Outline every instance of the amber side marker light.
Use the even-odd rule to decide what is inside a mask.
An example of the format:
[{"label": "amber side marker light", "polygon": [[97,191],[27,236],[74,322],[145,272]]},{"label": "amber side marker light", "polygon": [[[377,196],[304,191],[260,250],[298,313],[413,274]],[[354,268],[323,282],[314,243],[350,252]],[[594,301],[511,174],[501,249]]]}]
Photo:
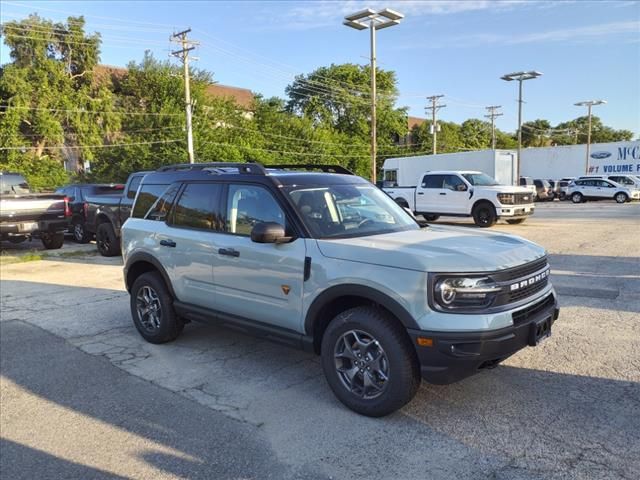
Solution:
[{"label": "amber side marker light", "polygon": [[417,343],[419,346],[426,347],[432,347],[433,345],[433,339],[431,338],[421,337],[417,337]]}]

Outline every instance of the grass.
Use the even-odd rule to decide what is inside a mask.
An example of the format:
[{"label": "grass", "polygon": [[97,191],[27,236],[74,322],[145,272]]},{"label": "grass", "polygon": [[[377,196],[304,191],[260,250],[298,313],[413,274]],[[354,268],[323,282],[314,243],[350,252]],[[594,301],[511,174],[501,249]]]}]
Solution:
[{"label": "grass", "polygon": [[18,255],[4,251],[0,252],[0,265],[5,265],[17,263],[24,263],[49,259],[93,256],[97,255],[97,251],[57,251],[59,250],[43,251],[31,250]]}]

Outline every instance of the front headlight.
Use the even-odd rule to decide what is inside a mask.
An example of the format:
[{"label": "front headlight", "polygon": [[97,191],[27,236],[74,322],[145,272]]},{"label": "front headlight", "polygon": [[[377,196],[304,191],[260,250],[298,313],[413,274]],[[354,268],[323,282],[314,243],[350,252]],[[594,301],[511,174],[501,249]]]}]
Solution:
[{"label": "front headlight", "polygon": [[514,194],[502,193],[498,193],[497,195],[498,201],[502,204],[508,205],[512,205],[515,204],[515,199]]},{"label": "front headlight", "polygon": [[439,275],[431,282],[432,286],[432,297],[436,308],[443,310],[471,310],[489,307],[493,302],[497,293],[502,289],[492,280],[487,276],[475,277],[466,277]]}]

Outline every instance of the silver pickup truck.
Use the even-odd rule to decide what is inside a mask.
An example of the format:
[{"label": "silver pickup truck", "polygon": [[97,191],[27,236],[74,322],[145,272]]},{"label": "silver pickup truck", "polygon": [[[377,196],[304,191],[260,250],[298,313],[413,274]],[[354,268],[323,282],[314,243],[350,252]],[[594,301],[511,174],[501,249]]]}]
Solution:
[{"label": "silver pickup truck", "polygon": [[0,240],[15,243],[19,243],[35,238],[39,238],[46,249],[58,249],[64,244],[64,231],[68,228],[71,215],[67,199],[64,195],[54,194],[36,194],[31,192],[27,183],[23,176],[15,173],[0,172]]}]

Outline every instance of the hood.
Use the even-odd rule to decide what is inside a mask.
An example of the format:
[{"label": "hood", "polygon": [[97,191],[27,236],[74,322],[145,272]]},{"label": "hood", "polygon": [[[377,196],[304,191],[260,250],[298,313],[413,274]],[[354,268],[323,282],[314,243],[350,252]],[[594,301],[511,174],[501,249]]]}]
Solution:
[{"label": "hood", "polygon": [[428,272],[479,272],[500,270],[528,263],[545,255],[545,249],[520,237],[458,227],[430,226],[419,230],[393,233],[354,238],[327,240],[317,240],[319,249],[324,256],[342,260]]}]

